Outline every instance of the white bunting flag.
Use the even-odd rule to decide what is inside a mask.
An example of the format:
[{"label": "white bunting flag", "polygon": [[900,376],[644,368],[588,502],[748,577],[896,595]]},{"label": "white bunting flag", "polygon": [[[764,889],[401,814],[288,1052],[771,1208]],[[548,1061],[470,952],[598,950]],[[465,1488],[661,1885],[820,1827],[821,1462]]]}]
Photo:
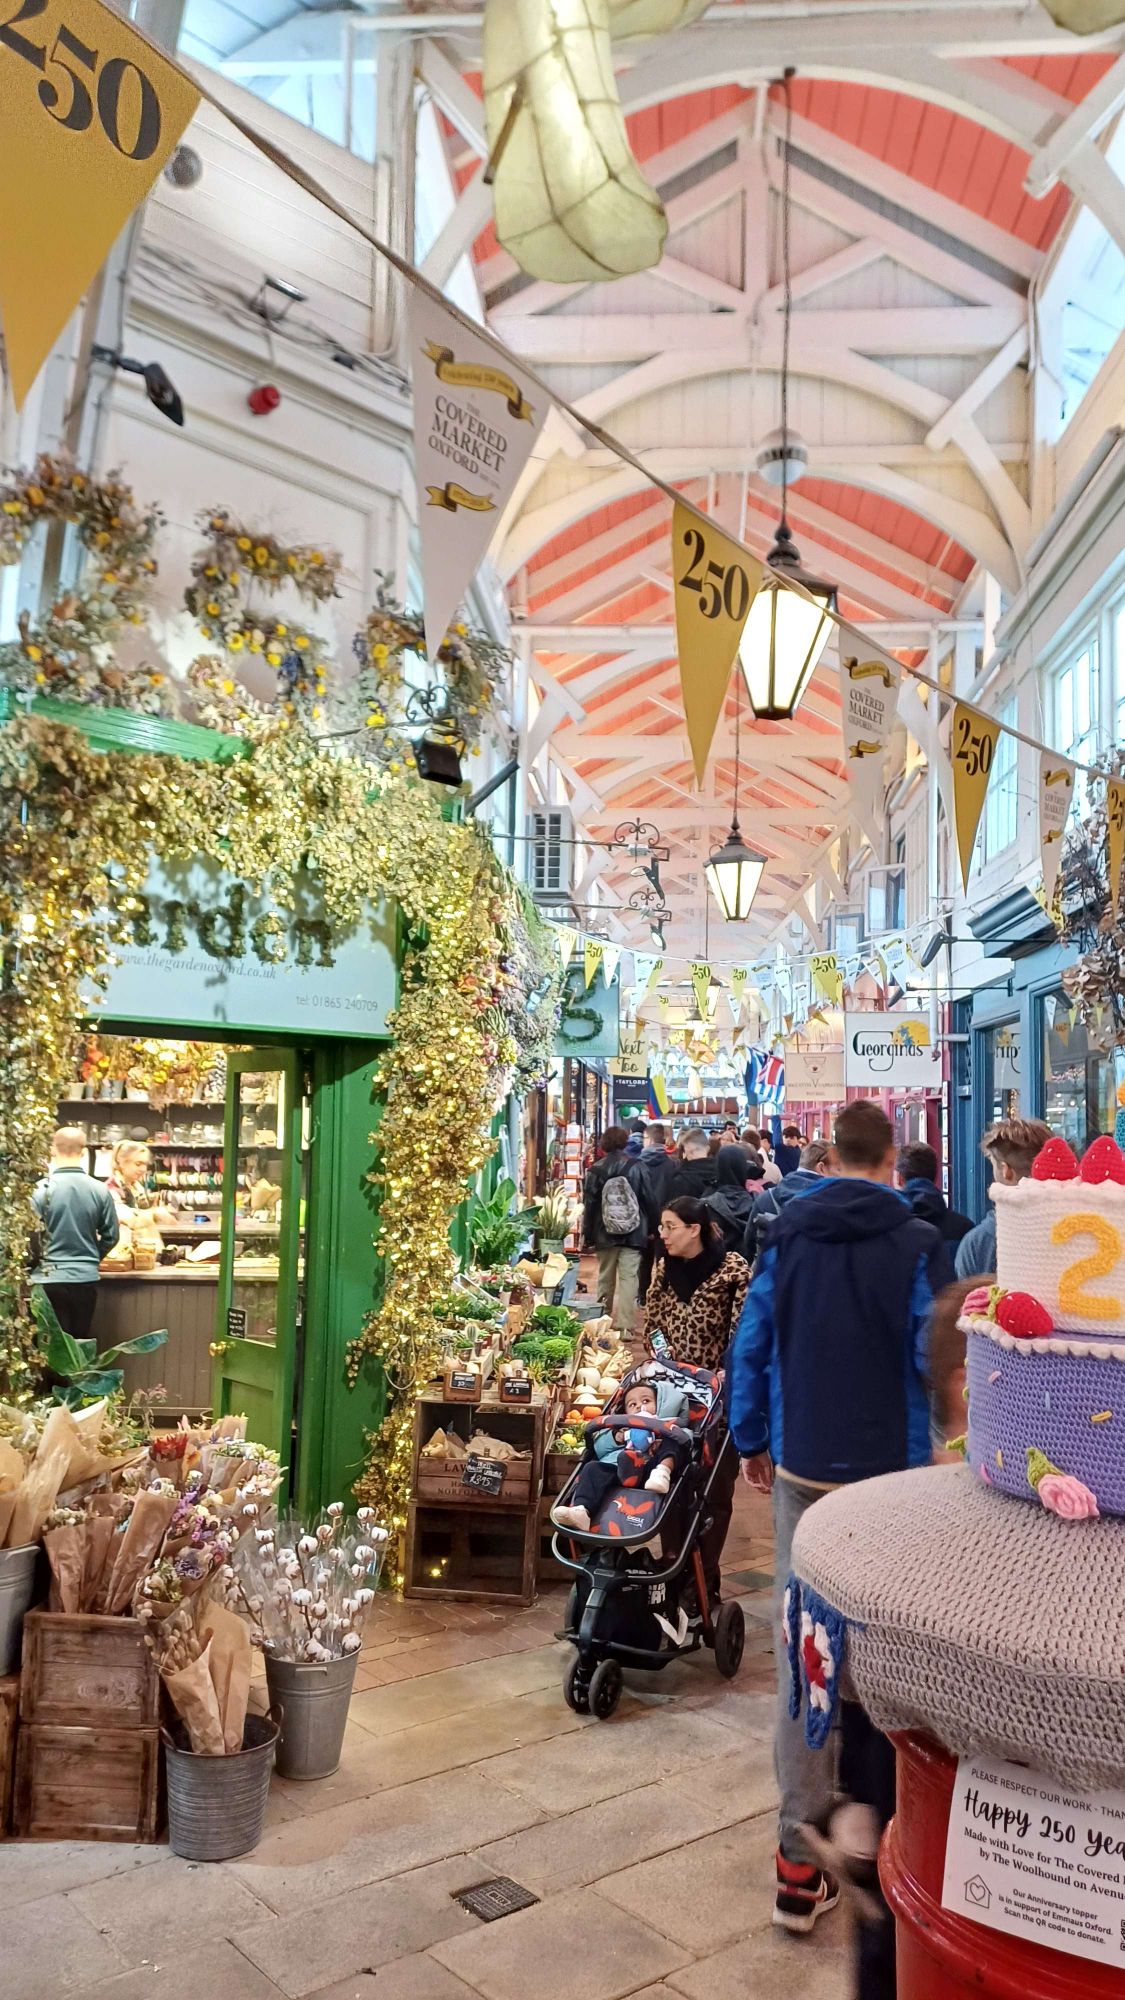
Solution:
[{"label": "white bunting flag", "polygon": [[611,984],[616,976],[621,956],[621,947],[607,943],[603,949],[602,961],[604,982],[607,987]]},{"label": "white bunting flag", "polygon": [[742,1007],[745,999],[748,976],[748,968],[744,966],[735,966],[730,969],[729,976],[732,1016],[735,1023],[740,1019]]},{"label": "white bunting flag", "polygon": [[642,998],[649,990],[662,969],[664,961],[660,956],[635,951],[633,955],[635,983]]},{"label": "white bunting flag", "polygon": [[907,969],[909,954],[905,938],[899,933],[882,940],[879,948],[887,973],[896,980],[900,980],[900,975],[904,975]]},{"label": "white bunting flag", "polygon": [[574,928],[562,925],[554,926],[556,938],[564,972],[568,966],[576,946],[578,934]]},{"label": "white bunting flag", "polygon": [[901,666],[887,654],[856,656],[847,649],[851,632],[840,632],[840,678],[845,766],[857,815],[864,827],[878,829],[883,819],[883,795],[882,778],[886,748],[896,716],[901,678]]},{"label": "white bunting flag", "polygon": [[521,373],[484,338],[475,335],[417,286],[410,288],[408,305],[414,398],[415,471],[421,547],[426,648],[433,662],[455,612],[490,543],[506,503],[532,451],[548,412],[548,400]]},{"label": "white bunting flag", "polygon": [[1074,792],[1074,765],[1050,751],[1042,750],[1039,759],[1039,826],[1042,867],[1047,906],[1053,901],[1061,862],[1065,828]]}]

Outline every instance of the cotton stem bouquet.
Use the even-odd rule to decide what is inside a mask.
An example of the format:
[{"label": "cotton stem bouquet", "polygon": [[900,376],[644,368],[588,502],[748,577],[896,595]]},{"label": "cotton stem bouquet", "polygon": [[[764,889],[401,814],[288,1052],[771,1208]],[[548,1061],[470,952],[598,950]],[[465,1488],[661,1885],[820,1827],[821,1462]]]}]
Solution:
[{"label": "cotton stem bouquet", "polygon": [[386,1528],[375,1525],[373,1509],[361,1508],[355,1517],[347,1518],[343,1504],[337,1501],[309,1521],[290,1515],[273,1526],[259,1526],[241,1541],[233,1558],[237,1595],[250,1621],[253,1641],[277,1659],[298,1663],[321,1663],[346,1657],[360,1650],[364,1622],[374,1598],[389,1537]]}]

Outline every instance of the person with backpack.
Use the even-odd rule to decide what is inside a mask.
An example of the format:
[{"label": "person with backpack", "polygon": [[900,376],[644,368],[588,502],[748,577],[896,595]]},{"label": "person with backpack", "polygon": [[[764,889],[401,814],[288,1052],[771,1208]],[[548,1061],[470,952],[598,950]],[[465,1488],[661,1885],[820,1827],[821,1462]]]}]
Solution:
[{"label": "person with backpack", "polygon": [[800,1166],[775,1186],[767,1186],[754,1200],[741,1248],[743,1255],[753,1269],[764,1248],[771,1227],[791,1198],[819,1187],[824,1179],[832,1177],[837,1173],[835,1154],[830,1142],[818,1139],[807,1142],[800,1152]]},{"label": "person with backpack", "polygon": [[744,1238],[755,1199],[763,1181],[763,1170],[760,1160],[740,1144],[723,1144],[715,1156],[715,1186],[711,1193],[704,1197],[704,1205],[718,1226],[728,1250],[742,1255]]},{"label": "person with backpack", "polygon": [[583,1235],[584,1248],[598,1252],[598,1295],[613,1324],[628,1336],[633,1330],[637,1307],[641,1258],[655,1219],[650,1207],[647,1183],[638,1161],[627,1152],[628,1134],[624,1127],[610,1126],[602,1137],[603,1157],[588,1170],[584,1182]]}]

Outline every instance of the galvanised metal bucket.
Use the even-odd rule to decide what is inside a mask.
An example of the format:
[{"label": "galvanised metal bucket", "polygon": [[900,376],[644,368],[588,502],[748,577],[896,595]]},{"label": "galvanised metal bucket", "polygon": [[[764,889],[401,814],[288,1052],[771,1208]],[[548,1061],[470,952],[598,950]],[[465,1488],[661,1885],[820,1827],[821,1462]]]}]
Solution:
[{"label": "galvanised metal bucket", "polygon": [[200,1755],[176,1742],[166,1729],[162,1733],[166,1756],[169,1840],[172,1853],[191,1861],[217,1861],[235,1858],[253,1849],[261,1838],[279,1722],[275,1716],[247,1715],[242,1751],[224,1756]]},{"label": "galvanised metal bucket", "polygon": [[23,1617],[32,1604],[35,1590],[36,1569],[40,1551],[37,1544],[0,1551],[0,1676],[10,1675],[18,1671],[20,1663]]},{"label": "galvanised metal bucket", "polygon": [[355,1653],[323,1664],[285,1661],[266,1654],[266,1675],[272,1709],[281,1713],[281,1728],[277,1751],[277,1772],[284,1778],[305,1781],[330,1776],[339,1766],[347,1717],[359,1655]]}]

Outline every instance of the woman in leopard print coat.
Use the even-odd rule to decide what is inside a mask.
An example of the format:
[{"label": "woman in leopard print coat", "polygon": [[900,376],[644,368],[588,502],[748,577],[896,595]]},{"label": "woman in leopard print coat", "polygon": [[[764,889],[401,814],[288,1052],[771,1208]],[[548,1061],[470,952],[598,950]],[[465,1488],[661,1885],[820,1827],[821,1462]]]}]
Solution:
[{"label": "woman in leopard print coat", "polygon": [[749,1266],[741,1256],[725,1249],[721,1232],[709,1214],[705,1202],[684,1195],[666,1205],[659,1221],[664,1254],[658,1256],[645,1302],[644,1331],[647,1345],[656,1331],[664,1334],[671,1356],[688,1365],[719,1369],[740,1316],[750,1278]]}]

